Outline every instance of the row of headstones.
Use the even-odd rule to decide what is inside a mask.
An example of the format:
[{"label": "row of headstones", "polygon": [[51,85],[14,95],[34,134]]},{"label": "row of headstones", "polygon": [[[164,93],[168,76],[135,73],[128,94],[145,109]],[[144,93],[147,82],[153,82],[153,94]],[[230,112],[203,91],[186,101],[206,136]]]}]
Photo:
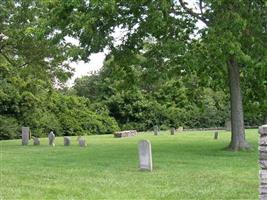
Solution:
[{"label": "row of headstones", "polygon": [[[175,130],[176,131],[180,132],[183,131],[183,127],[180,127],[176,130],[175,128],[171,128],[170,130],[172,136],[173,135],[175,134]],[[154,135],[159,135],[159,130],[158,126],[154,126]],[[219,134],[217,130],[214,134],[214,139],[217,140],[218,138],[218,136]]]},{"label": "row of headstones", "polygon": [[[51,131],[48,136],[49,141],[49,145],[51,146],[55,146],[55,134]],[[79,145],[81,146],[79,147],[85,147],[87,146],[86,141],[85,139],[80,136],[78,136],[77,140]],[[70,146],[71,144],[71,137],[67,136],[64,136],[64,146]]]},{"label": "row of headstones", "polygon": [[261,200],[266,200],[267,198],[267,124],[262,126],[259,129],[260,138],[259,139],[259,162],[260,166],[259,177],[260,177],[259,198]]},{"label": "row of headstones", "polygon": [[[173,126],[170,130],[171,135],[174,135],[176,131],[178,132],[182,132],[183,131],[183,127],[179,127],[178,129],[175,129]],[[157,125],[153,127],[154,136],[155,135],[159,135],[160,130],[158,126]]]},{"label": "row of headstones", "polygon": [[[147,140],[143,140],[138,143],[139,149],[139,167],[141,170],[145,170],[152,171],[152,158],[151,143]],[[28,145],[30,137],[30,131],[29,127],[22,127],[22,145]],[[48,136],[49,144],[51,146],[55,146],[55,134],[51,131]],[[84,139],[79,136],[77,140],[78,140],[80,146],[83,147],[87,146],[85,139]],[[64,144],[65,146],[69,146],[71,143],[71,138],[67,136],[65,136],[64,139]],[[35,137],[33,138],[34,144],[35,145],[40,145],[40,139]]]},{"label": "row of headstones", "polygon": [[[22,127],[22,145],[28,145],[29,141],[31,137],[30,131],[29,127]],[[48,136],[48,144],[51,146],[55,146],[55,134],[51,131]],[[83,137],[82,139],[81,136],[78,136],[77,140],[79,145],[82,147],[86,147],[87,146],[86,141]],[[64,137],[64,146],[70,146],[71,142],[71,137],[65,136]],[[40,145],[40,139],[36,137],[33,137],[33,145]]]},{"label": "row of headstones", "polygon": [[[259,131],[260,135],[259,148],[260,154],[260,158],[259,162],[261,167],[260,173],[260,200],[267,199],[267,125],[263,125],[265,126],[260,127]],[[152,152],[151,145],[150,141],[146,140],[141,140],[138,145],[139,159],[139,166],[140,170],[145,170],[152,171],[153,167],[152,166]],[[48,137],[49,139],[49,145],[55,146],[54,145],[55,135],[51,131]],[[69,146],[70,144],[70,137],[64,137],[64,145]],[[215,132],[215,137],[217,140],[218,134],[218,132]],[[82,145],[85,145],[85,140],[83,140]],[[24,133],[22,138],[26,138],[26,136]],[[28,133],[28,137],[29,139],[29,135]],[[24,132],[25,134],[25,129]]]},{"label": "row of headstones", "polygon": [[[146,140],[141,140],[138,145],[139,147],[139,166],[140,170],[145,170],[152,171],[152,154],[151,145],[150,141]],[[28,144],[30,137],[30,132],[29,127],[22,127],[22,145],[28,145]],[[49,144],[51,146],[55,146],[55,134],[51,131],[48,136]],[[77,140],[78,140],[80,146],[83,147],[87,146],[86,143],[85,139],[84,139],[79,136]],[[65,146],[69,146],[71,143],[71,138],[67,136],[65,136],[64,139],[64,144]],[[34,145],[40,145],[40,141],[39,138],[34,137],[33,139],[34,141]]]},{"label": "row of headstones", "polygon": [[[181,132],[183,131],[183,127],[181,126],[182,127],[178,127],[178,129],[176,129],[173,127],[170,129],[171,135],[174,135],[177,130],[177,132]],[[229,120],[225,122],[225,130],[227,131],[231,131],[231,121]],[[159,131],[160,131],[159,127],[156,125],[153,127],[154,135],[159,135]],[[216,132],[215,133],[216,135]]]}]

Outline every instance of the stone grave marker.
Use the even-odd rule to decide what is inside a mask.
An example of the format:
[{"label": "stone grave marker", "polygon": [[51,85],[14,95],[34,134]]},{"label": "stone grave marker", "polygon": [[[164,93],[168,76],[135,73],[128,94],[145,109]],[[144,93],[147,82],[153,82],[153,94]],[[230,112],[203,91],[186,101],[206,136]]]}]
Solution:
[{"label": "stone grave marker", "polygon": [[33,145],[40,145],[40,139],[36,137],[33,137]]},{"label": "stone grave marker", "polygon": [[227,131],[231,131],[231,120],[229,120],[225,122],[225,130]]},{"label": "stone grave marker", "polygon": [[77,141],[78,139],[78,143],[80,147],[86,147],[87,145],[86,140],[80,136],[78,136]]},{"label": "stone grave marker", "polygon": [[181,126],[179,127],[178,127],[177,131],[180,132],[184,131],[183,130],[183,127]]},{"label": "stone grave marker", "polygon": [[154,132],[154,135],[159,135],[159,128],[156,124],[153,128]]},{"label": "stone grave marker", "polygon": [[174,135],[175,133],[175,128],[172,127],[170,131],[171,131],[171,135]]},{"label": "stone grave marker", "polygon": [[150,141],[146,140],[141,140],[138,145],[139,157],[139,169],[141,170],[145,170],[152,171],[152,154],[151,145]]},{"label": "stone grave marker", "polygon": [[260,136],[259,141],[259,162],[260,166],[259,177],[260,177],[259,198],[261,200],[266,200],[267,198],[267,124],[260,127],[259,128],[259,132]]},{"label": "stone grave marker", "polygon": [[70,146],[71,142],[71,138],[67,136],[64,136],[64,146]]},{"label": "stone grave marker", "polygon": [[217,140],[218,138],[218,132],[217,130],[214,134],[214,140]]},{"label": "stone grave marker", "polygon": [[48,136],[49,142],[50,147],[51,146],[55,146],[55,142],[54,144],[55,138],[55,133],[54,135],[53,131],[51,131]]},{"label": "stone grave marker", "polygon": [[22,127],[22,145],[28,145],[30,136],[30,131],[29,127]]}]

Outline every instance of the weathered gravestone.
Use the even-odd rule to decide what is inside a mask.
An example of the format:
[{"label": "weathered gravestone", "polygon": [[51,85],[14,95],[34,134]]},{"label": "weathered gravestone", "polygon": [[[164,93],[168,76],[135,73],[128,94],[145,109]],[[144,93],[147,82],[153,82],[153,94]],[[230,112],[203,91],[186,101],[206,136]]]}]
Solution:
[{"label": "weathered gravestone", "polygon": [[33,137],[33,145],[40,145],[40,139],[39,138]]},{"label": "weathered gravestone", "polygon": [[159,135],[159,128],[156,124],[153,128],[154,134],[155,135]]},{"label": "weathered gravestone", "polygon": [[28,145],[30,136],[30,131],[29,127],[22,127],[22,145]]},{"label": "weathered gravestone", "polygon": [[51,146],[55,146],[55,142],[54,144],[55,138],[55,133],[54,135],[53,131],[51,131],[48,136],[49,142],[50,147]]},{"label": "weathered gravestone", "polygon": [[218,138],[218,134],[217,130],[214,134],[214,140],[217,140]]},{"label": "weathered gravestone", "polygon": [[80,147],[86,147],[87,146],[86,141],[85,139],[80,136],[78,136],[77,140]]},{"label": "weathered gravestone", "polygon": [[71,138],[67,136],[65,136],[64,139],[64,146],[70,146],[71,142]]},{"label": "weathered gravestone", "polygon": [[141,170],[145,170],[152,171],[152,156],[151,145],[150,141],[146,140],[141,140],[138,145],[139,157],[139,169]]},{"label": "weathered gravestone", "polygon": [[225,130],[227,131],[231,131],[231,120],[229,120],[225,122]]},{"label": "weathered gravestone", "polygon": [[178,127],[177,131],[180,132],[184,131],[183,130],[183,127],[181,126],[179,127]]},{"label": "weathered gravestone", "polygon": [[175,133],[175,128],[171,128],[170,132],[171,130],[171,135],[174,135]]},{"label": "weathered gravestone", "polygon": [[259,160],[260,168],[261,168],[259,172],[260,182],[259,193],[259,199],[262,200],[266,200],[267,198],[267,124],[260,127],[259,128],[259,132],[260,136],[259,141]]}]

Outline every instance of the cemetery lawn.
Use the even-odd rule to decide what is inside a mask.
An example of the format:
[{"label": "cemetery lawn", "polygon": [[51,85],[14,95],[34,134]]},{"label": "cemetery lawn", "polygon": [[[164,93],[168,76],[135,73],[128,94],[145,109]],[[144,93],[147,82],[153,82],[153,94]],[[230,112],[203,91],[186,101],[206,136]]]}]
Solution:
[{"label": "cemetery lawn", "polygon": [[[31,141],[29,146],[21,146],[21,140],[0,141],[1,152],[0,163],[1,170],[0,199],[110,199],[231,199],[258,199],[258,155],[257,144],[258,136],[256,129],[246,131],[246,137],[254,150],[247,152],[231,152],[222,149],[228,145],[230,138],[230,132],[220,131],[218,140],[213,140],[214,131],[177,133],[173,136],[166,132],[161,132],[159,136],[154,136],[150,131],[131,138],[115,138],[111,135],[85,136],[88,145],[85,149],[77,146],[76,137],[72,137],[72,144],[68,147],[63,146],[63,138],[56,137],[56,147],[49,147],[47,138],[41,138],[41,146],[33,146]],[[152,145],[153,165],[153,172],[142,172],[138,170],[138,163],[137,142],[142,139],[149,139]]]}]

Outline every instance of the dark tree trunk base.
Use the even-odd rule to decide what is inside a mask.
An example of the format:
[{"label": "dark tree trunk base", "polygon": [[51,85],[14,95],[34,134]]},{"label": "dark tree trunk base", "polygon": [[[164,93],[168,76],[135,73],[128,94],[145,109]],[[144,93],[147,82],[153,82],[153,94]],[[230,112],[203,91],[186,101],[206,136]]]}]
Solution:
[{"label": "dark tree trunk base", "polygon": [[244,140],[235,142],[231,141],[231,142],[227,148],[229,150],[235,151],[246,150],[251,150],[251,148],[248,142]]}]

